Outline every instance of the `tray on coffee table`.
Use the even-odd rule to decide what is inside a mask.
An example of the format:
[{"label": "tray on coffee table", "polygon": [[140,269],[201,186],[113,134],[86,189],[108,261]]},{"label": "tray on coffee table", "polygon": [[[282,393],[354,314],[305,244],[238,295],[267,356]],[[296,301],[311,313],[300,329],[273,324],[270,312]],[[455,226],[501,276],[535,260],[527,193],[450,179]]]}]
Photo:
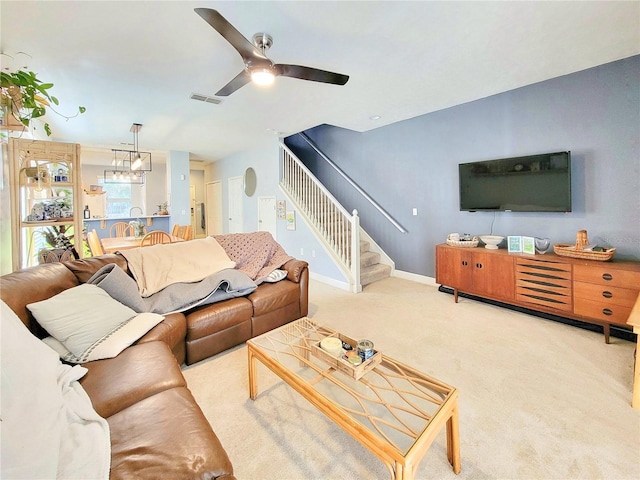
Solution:
[{"label": "tray on coffee table", "polygon": [[[357,380],[372,369],[382,361],[382,353],[374,349],[374,354],[358,365],[352,365],[348,360],[344,353],[337,357],[322,349],[319,342],[314,342],[311,346],[311,354],[322,360],[331,366]],[[327,336],[339,338],[342,342],[350,345],[355,352],[357,341],[343,334],[337,332]]]}]

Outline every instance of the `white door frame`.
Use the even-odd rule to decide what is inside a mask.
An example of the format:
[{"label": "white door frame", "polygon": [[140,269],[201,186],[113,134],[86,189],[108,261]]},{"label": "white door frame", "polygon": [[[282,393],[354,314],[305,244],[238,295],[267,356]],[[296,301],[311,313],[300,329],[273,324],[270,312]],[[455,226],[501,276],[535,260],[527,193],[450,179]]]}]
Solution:
[{"label": "white door frame", "polygon": [[244,228],[243,215],[243,185],[244,181],[242,176],[235,177],[229,177],[228,182],[228,233],[242,233]]}]

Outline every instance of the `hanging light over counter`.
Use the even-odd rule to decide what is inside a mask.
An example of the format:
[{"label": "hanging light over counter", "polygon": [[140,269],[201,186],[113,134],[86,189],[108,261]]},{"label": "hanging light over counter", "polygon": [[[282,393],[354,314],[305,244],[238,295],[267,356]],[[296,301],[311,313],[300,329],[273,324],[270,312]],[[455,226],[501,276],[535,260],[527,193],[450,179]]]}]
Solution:
[{"label": "hanging light over counter", "polygon": [[139,151],[138,136],[143,124],[133,123],[130,130],[133,134],[134,138],[134,150],[111,149],[114,154],[111,167],[104,170],[104,183],[130,183],[143,185],[145,182],[146,173],[152,171],[151,152]]}]

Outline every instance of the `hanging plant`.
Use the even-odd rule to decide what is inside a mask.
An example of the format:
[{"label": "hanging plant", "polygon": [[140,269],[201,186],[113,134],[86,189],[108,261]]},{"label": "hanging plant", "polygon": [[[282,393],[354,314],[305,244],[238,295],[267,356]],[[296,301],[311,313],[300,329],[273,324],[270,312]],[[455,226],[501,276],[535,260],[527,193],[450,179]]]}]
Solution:
[{"label": "hanging plant", "polygon": [[[12,72],[0,71],[1,102],[5,115],[13,115],[24,127],[30,127],[34,119],[44,116],[48,108],[67,120],[85,112],[85,107],[79,106],[75,115],[69,116],[64,115],[55,110],[52,105],[59,105],[59,100],[48,91],[53,87],[53,83],[45,83],[38,79],[36,73],[23,69]],[[49,124],[45,122],[43,127],[48,137],[52,134]]]}]

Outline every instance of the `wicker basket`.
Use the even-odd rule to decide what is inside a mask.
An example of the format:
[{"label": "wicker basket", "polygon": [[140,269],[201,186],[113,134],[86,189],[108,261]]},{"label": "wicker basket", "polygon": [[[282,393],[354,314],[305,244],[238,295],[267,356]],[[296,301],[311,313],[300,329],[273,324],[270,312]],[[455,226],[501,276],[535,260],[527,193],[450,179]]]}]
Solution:
[{"label": "wicker basket", "polygon": [[584,247],[589,245],[588,238],[586,230],[581,230],[577,232],[576,245],[562,244],[558,244],[554,245],[554,251],[557,255],[581,259],[601,261],[608,261],[612,259],[616,250],[615,248],[607,248],[600,251],[585,250]]},{"label": "wicker basket", "polygon": [[447,237],[446,244],[448,245],[457,247],[470,248],[474,248],[478,246],[479,242],[479,238],[477,236],[473,236],[472,240],[452,240],[448,238]]},{"label": "wicker basket", "polygon": [[585,250],[576,250],[576,245],[560,244],[556,244],[554,247],[554,251],[557,255],[581,259],[601,261],[607,261],[612,259],[615,253],[616,248],[608,248],[601,252]]},{"label": "wicker basket", "polygon": [[[374,355],[357,366],[352,365],[345,359],[341,357],[335,357],[330,354],[321,348],[320,341],[311,345],[311,353],[337,370],[342,372],[357,380],[358,380],[365,374],[371,370],[382,361],[382,353],[374,349]],[[340,333],[336,333],[330,336],[335,336],[342,341],[350,344],[355,350],[357,342],[353,339]]]}]

